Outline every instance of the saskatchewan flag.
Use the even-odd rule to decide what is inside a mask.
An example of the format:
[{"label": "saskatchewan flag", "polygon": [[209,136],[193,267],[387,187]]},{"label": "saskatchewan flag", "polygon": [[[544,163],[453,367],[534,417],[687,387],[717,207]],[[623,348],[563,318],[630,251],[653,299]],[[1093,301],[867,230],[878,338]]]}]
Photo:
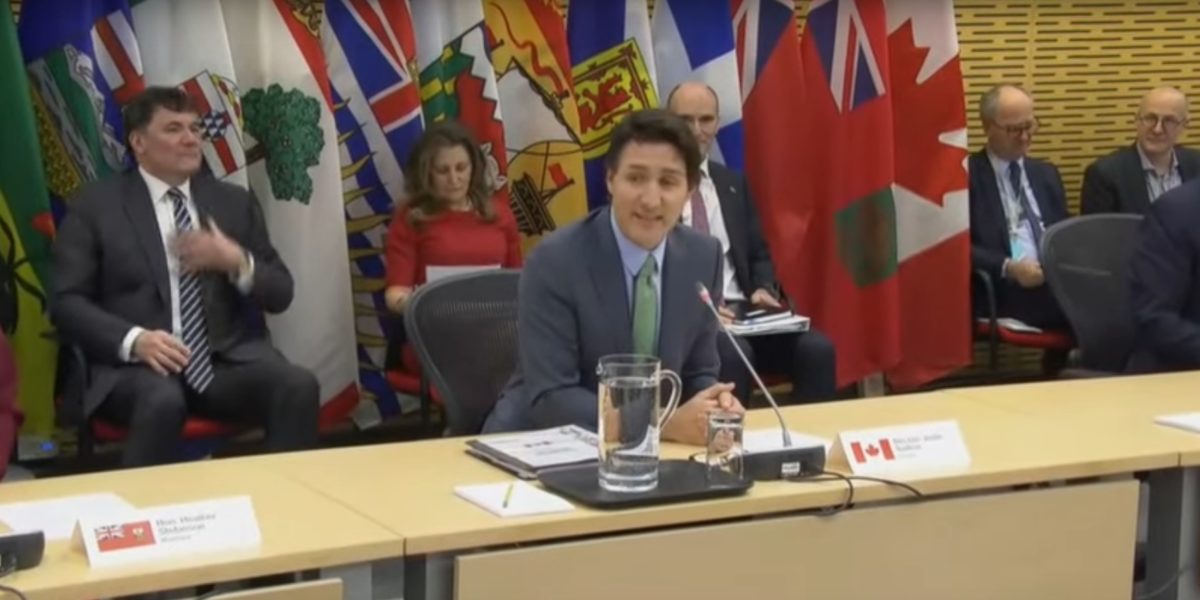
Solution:
[{"label": "saskatchewan flag", "polygon": [[0,161],[0,326],[14,350],[18,376],[18,402],[25,416],[23,435],[47,438],[54,429],[53,390],[58,346],[45,334],[51,331],[47,299],[51,239],[54,230],[30,93],[9,2],[0,2],[0,91]]}]

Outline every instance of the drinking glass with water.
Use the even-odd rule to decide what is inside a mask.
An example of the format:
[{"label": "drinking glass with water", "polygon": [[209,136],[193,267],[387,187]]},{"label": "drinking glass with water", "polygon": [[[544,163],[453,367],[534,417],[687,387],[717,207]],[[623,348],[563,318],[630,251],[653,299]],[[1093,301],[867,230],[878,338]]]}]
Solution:
[{"label": "drinking glass with water", "polygon": [[[640,492],[657,488],[661,427],[672,415],[680,400],[681,382],[676,373],[661,368],[660,360],[650,355],[605,355],[598,363],[598,398],[599,484],[603,489],[616,492]],[[665,405],[659,404],[663,379],[671,381],[672,387],[669,401]]]}]

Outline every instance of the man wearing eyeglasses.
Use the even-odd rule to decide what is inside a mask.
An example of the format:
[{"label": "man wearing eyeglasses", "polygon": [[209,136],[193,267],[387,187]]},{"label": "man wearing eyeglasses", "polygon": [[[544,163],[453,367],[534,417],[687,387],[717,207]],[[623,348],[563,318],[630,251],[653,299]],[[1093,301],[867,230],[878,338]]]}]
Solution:
[{"label": "man wearing eyeglasses", "polygon": [[[997,317],[1013,319],[1037,328],[1055,329],[1064,328],[1067,322],[1045,283],[1040,256],[1041,239],[1046,229],[1067,216],[1064,186],[1058,169],[1051,163],[1028,157],[1028,152],[1039,125],[1034,113],[1034,101],[1028,93],[1015,85],[998,85],[981,96],[979,111],[987,142],[986,147],[971,155],[969,160],[972,269],[986,272],[994,285]],[[980,285],[973,288],[973,307],[977,317],[984,316],[988,310]]]},{"label": "man wearing eyeglasses", "polygon": [[1188,122],[1188,105],[1186,96],[1175,87],[1158,87],[1146,93],[1141,100],[1135,119],[1137,137],[1135,143],[1097,159],[1086,169],[1081,194],[1083,214],[1114,212],[1144,214],[1153,202],[1164,193],[1197,176],[1200,171],[1200,152],[1176,145]]}]

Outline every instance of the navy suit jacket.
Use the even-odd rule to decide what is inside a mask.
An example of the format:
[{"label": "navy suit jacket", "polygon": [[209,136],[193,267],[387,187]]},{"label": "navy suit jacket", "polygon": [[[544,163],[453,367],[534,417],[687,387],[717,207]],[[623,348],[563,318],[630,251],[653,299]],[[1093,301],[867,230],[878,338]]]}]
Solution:
[{"label": "navy suit jacket", "polygon": [[[1096,160],[1085,171],[1081,193],[1081,213],[1088,214],[1114,212],[1136,214],[1144,214],[1151,204],[1140,157],[1135,145],[1129,145]],[[1182,147],[1176,147],[1175,152],[1182,182],[1190,181],[1200,173],[1200,152]]]},{"label": "navy suit jacket", "polygon": [[739,287],[748,298],[758,289],[763,288],[778,293],[774,270],[755,205],[744,174],[710,161],[709,173],[716,190],[727,234],[729,238],[731,259]]},{"label": "navy suit jacket", "polygon": [[1151,372],[1200,368],[1200,180],[1194,180],[1160,196],[1150,207],[1140,227],[1140,239],[1130,264],[1130,303],[1136,329],[1135,346],[1128,365],[1130,372]]},{"label": "navy suit jacket", "polygon": [[[573,424],[595,430],[597,425],[597,364],[603,355],[632,352],[632,319],[621,258],[610,220],[610,209],[605,207],[542,240],[528,258],[521,274],[518,307],[519,361],[514,374],[485,425],[484,432],[510,431]],[[661,301],[658,355],[664,368],[678,372],[683,382],[682,401],[717,382],[719,363],[716,344],[717,326],[715,318],[698,298],[695,282],[705,283],[719,302],[722,262],[720,243],[716,239],[679,225],[668,234],[661,273]]]},{"label": "navy suit jacket", "polygon": [[[1038,301],[1049,296],[1026,290],[1003,279],[1001,272],[1004,261],[1012,257],[1008,225],[995,173],[985,150],[980,150],[969,157],[969,178],[970,228],[972,269],[987,271],[996,285],[998,312],[1004,317],[1015,304]],[[1048,229],[1052,225],[1067,218],[1065,190],[1058,169],[1048,162],[1026,157],[1024,161],[1024,169],[1037,201],[1044,227]],[[982,311],[984,304],[981,299],[972,297],[977,315]]]}]

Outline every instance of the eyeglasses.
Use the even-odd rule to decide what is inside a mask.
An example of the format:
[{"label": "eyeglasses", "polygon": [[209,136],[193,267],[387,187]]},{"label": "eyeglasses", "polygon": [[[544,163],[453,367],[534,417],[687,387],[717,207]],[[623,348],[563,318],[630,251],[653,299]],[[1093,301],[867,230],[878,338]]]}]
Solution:
[{"label": "eyeglasses", "polygon": [[1005,132],[1010,136],[1015,137],[1025,134],[1033,135],[1040,129],[1040,122],[1036,119],[1021,124],[1011,125],[1006,125],[994,124]]},{"label": "eyeglasses", "polygon": [[1152,129],[1160,124],[1164,130],[1172,131],[1177,129],[1187,123],[1187,119],[1181,119],[1171,115],[1158,115],[1151,113],[1137,115],[1136,120],[1143,126]]}]

